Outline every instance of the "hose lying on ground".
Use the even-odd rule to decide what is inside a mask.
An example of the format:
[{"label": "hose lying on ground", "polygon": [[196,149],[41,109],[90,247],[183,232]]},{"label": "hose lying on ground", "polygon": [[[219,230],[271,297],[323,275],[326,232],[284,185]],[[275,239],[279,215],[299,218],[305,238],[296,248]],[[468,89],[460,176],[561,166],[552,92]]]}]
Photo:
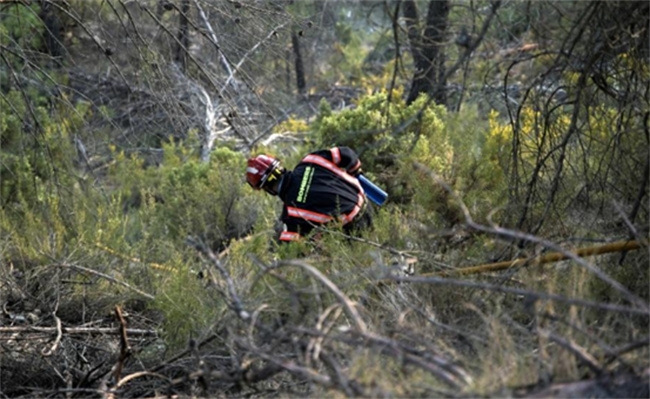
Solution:
[{"label": "hose lying on ground", "polygon": [[[520,258],[512,260],[486,264],[456,269],[423,274],[422,276],[448,276],[469,275],[502,270],[516,267],[532,265],[537,265],[556,262],[568,259],[570,256],[563,252],[553,252],[539,256],[527,258]],[[571,252],[577,256],[582,257],[634,250],[641,248],[641,243],[637,241],[620,241],[602,245],[583,248]]]}]

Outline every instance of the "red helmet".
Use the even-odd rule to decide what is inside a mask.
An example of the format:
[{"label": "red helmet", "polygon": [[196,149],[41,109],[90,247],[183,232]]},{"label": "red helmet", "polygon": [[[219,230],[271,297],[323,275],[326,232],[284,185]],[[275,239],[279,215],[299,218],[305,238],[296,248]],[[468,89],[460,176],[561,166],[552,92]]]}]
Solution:
[{"label": "red helmet", "polygon": [[258,190],[264,188],[270,192],[271,187],[265,187],[265,184],[279,178],[284,173],[284,169],[280,165],[280,161],[273,157],[266,155],[259,155],[255,157],[248,159],[246,173],[246,177],[247,181],[254,189]]}]

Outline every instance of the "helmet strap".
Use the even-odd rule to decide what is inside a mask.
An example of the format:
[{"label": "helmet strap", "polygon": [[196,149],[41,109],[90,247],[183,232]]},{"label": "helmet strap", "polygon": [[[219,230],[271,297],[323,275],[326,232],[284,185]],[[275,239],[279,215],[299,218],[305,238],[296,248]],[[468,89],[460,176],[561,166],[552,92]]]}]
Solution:
[{"label": "helmet strap", "polygon": [[285,169],[281,167],[277,167],[272,171],[270,176],[266,181],[262,188],[268,193],[275,196],[279,194],[281,184],[285,170]]}]

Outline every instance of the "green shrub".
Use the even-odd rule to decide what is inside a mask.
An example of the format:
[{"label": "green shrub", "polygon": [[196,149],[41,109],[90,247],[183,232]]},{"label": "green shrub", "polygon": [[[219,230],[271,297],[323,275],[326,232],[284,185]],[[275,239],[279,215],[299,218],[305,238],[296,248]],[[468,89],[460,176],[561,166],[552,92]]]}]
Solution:
[{"label": "green shrub", "polygon": [[230,240],[250,233],[258,217],[268,206],[265,197],[252,192],[244,183],[245,158],[240,154],[224,148],[218,149],[212,154],[211,163],[203,163],[195,156],[183,152],[182,147],[176,144],[170,144],[165,147],[163,164],[156,167],[143,168],[142,160],[137,158],[121,160],[114,170],[112,179],[124,185],[119,191],[123,202],[132,208],[131,212],[136,216],[139,226],[133,231],[139,234],[132,239],[147,249],[152,244],[145,237],[163,237],[180,246],[188,236],[198,237],[215,250],[223,249]]},{"label": "green shrub", "polygon": [[403,206],[412,205],[410,211],[424,217],[427,222],[452,225],[462,220],[458,205],[438,183],[427,175],[415,170],[414,163],[420,164],[437,175],[459,194],[478,215],[486,214],[495,207],[503,203],[506,194],[502,168],[500,162],[500,147],[490,143],[488,122],[483,122],[476,108],[463,109],[460,114],[450,114],[442,107],[429,102],[424,94],[408,106],[400,99],[399,92],[394,93],[391,105],[387,104],[388,94],[383,92],[359,99],[356,108],[334,113],[325,101],[321,103],[319,114],[312,126],[315,137],[315,146],[321,148],[338,145],[348,146],[356,150],[360,155],[366,175],[388,191],[390,202]]}]

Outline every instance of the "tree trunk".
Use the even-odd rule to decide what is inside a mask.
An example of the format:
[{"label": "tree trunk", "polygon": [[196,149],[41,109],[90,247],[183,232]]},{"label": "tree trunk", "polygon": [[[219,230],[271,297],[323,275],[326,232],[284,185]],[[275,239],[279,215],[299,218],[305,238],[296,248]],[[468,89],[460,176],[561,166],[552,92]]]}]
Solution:
[{"label": "tree trunk", "polygon": [[449,0],[431,0],[429,3],[425,29],[421,34],[418,24],[418,15],[416,6],[413,0],[404,1],[403,10],[404,15],[407,19],[407,30],[412,53],[414,58],[415,70],[407,100],[408,104],[412,103],[420,93],[426,93],[432,97],[436,103],[446,105],[446,94],[444,77],[445,73],[444,60],[445,62],[444,43],[448,24]]},{"label": "tree trunk", "polygon": [[292,75],[290,62],[287,60],[290,60],[291,56],[291,50],[287,49],[286,51],[285,49],[285,69],[284,73],[285,77],[285,87],[287,92],[291,92],[291,79]]},{"label": "tree trunk", "polygon": [[52,58],[52,63],[54,67],[61,66],[63,55],[63,46],[62,44],[63,38],[61,30],[61,22],[57,14],[54,6],[48,2],[43,1],[41,4],[41,10],[39,16],[41,18],[46,29],[45,45],[47,52]]},{"label": "tree trunk", "polygon": [[176,50],[175,60],[179,65],[184,73],[186,72],[189,47],[190,43],[189,36],[189,27],[188,16],[190,9],[190,4],[189,0],[183,0],[181,9],[178,36],[178,42]]},{"label": "tree trunk", "polygon": [[306,84],[305,73],[302,55],[301,54],[300,43],[296,31],[292,29],[292,46],[294,54],[294,58],[296,75],[296,80],[298,92],[300,94],[304,94],[306,90]]}]

